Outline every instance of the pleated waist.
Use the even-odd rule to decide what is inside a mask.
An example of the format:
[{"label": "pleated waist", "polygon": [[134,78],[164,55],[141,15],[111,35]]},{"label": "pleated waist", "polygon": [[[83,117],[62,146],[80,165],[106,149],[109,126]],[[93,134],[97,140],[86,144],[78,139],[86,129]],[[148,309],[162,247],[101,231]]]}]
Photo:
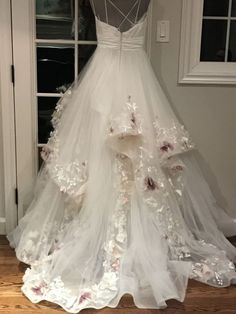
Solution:
[{"label": "pleated waist", "polygon": [[144,49],[144,38],[142,37],[137,37],[139,38],[135,38],[129,39],[125,38],[117,40],[118,39],[114,40],[103,38],[99,38],[98,41],[98,47],[103,48],[107,48],[121,50],[137,50]]}]

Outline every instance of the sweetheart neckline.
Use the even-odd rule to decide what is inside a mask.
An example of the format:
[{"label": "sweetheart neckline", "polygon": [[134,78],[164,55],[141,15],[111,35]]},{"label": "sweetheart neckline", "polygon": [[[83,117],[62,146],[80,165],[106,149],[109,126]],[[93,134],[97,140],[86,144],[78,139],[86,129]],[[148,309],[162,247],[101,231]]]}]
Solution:
[{"label": "sweetheart neckline", "polygon": [[106,25],[107,26],[115,30],[119,33],[121,34],[125,34],[127,33],[136,27],[136,26],[141,24],[145,22],[147,18],[147,13],[143,13],[145,14],[131,27],[126,31],[121,32],[118,28],[99,19],[98,19],[96,15],[95,14],[95,19],[96,21]]}]

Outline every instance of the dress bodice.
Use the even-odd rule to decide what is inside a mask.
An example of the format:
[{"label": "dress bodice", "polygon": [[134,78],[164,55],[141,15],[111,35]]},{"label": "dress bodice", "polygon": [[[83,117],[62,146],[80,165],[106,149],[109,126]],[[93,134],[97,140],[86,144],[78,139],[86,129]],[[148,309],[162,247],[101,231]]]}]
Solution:
[{"label": "dress bodice", "polygon": [[122,32],[116,27],[102,21],[95,17],[96,23],[97,37],[98,43],[98,47],[106,48],[110,48],[122,50],[130,50],[143,49],[145,40],[146,29],[147,21],[147,13],[142,18],[129,29],[126,31]]}]

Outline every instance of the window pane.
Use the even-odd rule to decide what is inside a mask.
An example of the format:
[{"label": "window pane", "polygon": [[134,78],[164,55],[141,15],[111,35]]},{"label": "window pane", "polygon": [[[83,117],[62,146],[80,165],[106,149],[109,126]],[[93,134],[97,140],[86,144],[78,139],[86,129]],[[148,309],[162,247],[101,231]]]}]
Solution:
[{"label": "window pane", "polygon": [[68,0],[36,0],[36,34],[37,38],[46,39],[74,39],[74,32],[73,28],[74,22],[74,9],[73,5],[74,1]]},{"label": "window pane", "polygon": [[236,17],[236,0],[232,0],[232,8],[231,15],[234,17]]},{"label": "window pane", "polygon": [[236,21],[234,20],[235,21],[231,21],[230,34],[229,46],[228,61],[235,62],[236,62]]},{"label": "window pane", "polygon": [[201,53],[200,60],[203,61],[224,61],[225,53],[226,40],[227,22],[226,20],[203,20],[202,38],[201,49]]},{"label": "window pane", "polygon": [[38,92],[42,92],[57,93],[63,90],[64,86],[68,86],[73,82],[74,78],[74,45],[59,45],[49,44],[39,44],[37,47],[37,72],[38,88]]},{"label": "window pane", "polygon": [[90,57],[93,53],[96,48],[96,45],[78,45],[78,58],[79,58],[78,63],[79,73],[83,68],[85,64],[86,64]]},{"label": "window pane", "polygon": [[96,41],[96,30],[94,14],[90,5],[90,1],[88,0],[78,0],[78,36],[79,40],[83,40]]},{"label": "window pane", "polygon": [[228,16],[228,14],[229,0],[204,0],[204,6],[203,15],[206,16]]},{"label": "window pane", "polygon": [[51,122],[51,116],[55,109],[56,103],[58,102],[59,98],[55,97],[38,97],[38,143],[41,144],[46,143],[50,133],[53,129]]}]

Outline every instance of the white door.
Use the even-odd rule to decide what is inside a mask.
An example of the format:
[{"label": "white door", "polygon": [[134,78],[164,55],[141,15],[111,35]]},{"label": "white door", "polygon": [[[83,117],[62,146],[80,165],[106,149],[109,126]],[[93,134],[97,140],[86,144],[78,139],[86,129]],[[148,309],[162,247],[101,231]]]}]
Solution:
[{"label": "white door", "polygon": [[[15,105],[16,162],[16,177],[18,194],[17,215],[11,207],[12,217],[10,227],[14,226],[19,219],[23,216],[25,211],[32,199],[34,183],[41,163],[40,153],[42,145],[47,142],[52,127],[50,121],[55,105],[67,87],[72,83],[96,48],[96,38],[95,21],[89,0],[2,0],[11,3],[12,15],[12,26],[13,58],[15,73],[15,83],[14,87]],[[150,32],[147,37],[150,38]]]},{"label": "white door", "polygon": [[15,190],[17,185],[16,170],[15,132],[15,121],[14,98],[14,91],[12,79],[12,66],[13,62],[12,47],[11,11],[11,4],[10,0],[1,0],[0,3],[0,234],[5,234],[7,230],[11,230],[17,221],[17,208],[15,200]]}]

